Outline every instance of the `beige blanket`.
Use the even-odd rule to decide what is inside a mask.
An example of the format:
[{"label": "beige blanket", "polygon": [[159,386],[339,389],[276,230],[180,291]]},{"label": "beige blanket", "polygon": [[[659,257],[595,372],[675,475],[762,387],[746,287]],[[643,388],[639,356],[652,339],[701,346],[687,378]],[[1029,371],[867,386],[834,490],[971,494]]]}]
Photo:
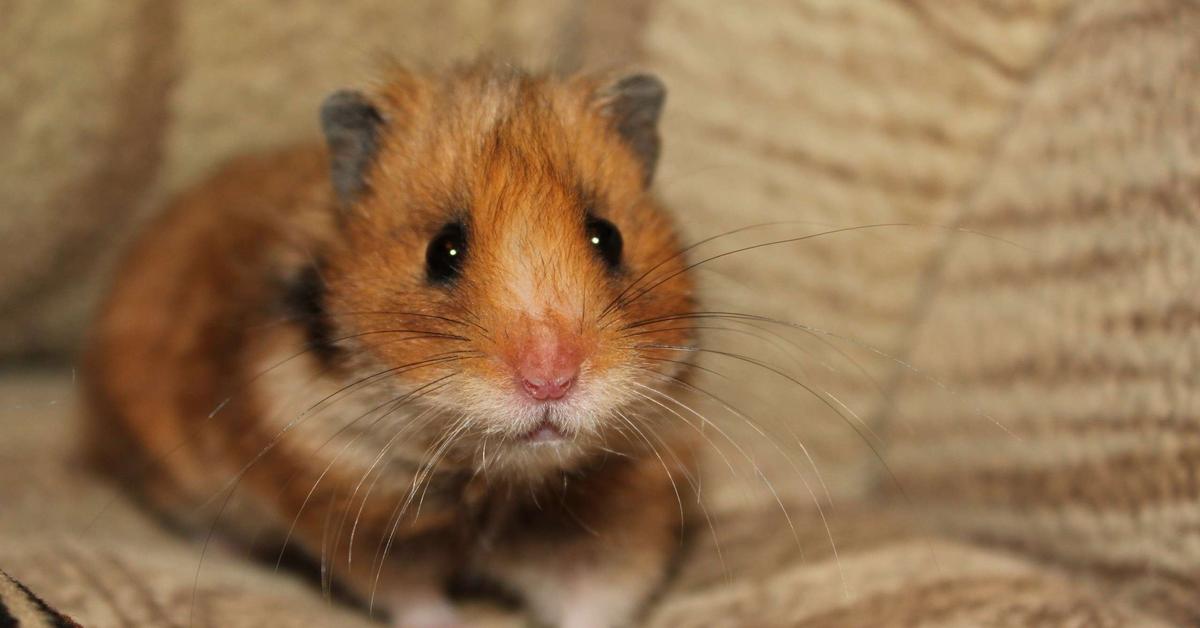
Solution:
[{"label": "beige blanket", "polygon": [[[698,521],[686,535],[685,557],[679,571],[650,612],[646,625],[673,628],[696,626],[936,626],[1025,625],[1152,626],[1156,620],[1132,606],[1106,599],[1101,591],[1061,571],[1016,556],[918,532],[902,516],[885,507],[844,504],[829,512],[835,543],[831,544],[819,517],[803,504],[787,504],[798,534],[793,536],[777,504],[764,499],[712,507],[713,528]],[[362,611],[323,599],[319,589],[290,572],[275,572],[272,565],[254,562],[223,546],[172,535],[75,463],[70,446],[74,399],[70,373],[7,375],[0,379],[0,476],[9,479],[0,484],[0,565],[43,599],[85,626],[246,626],[374,626]],[[477,602],[468,615],[482,626],[521,626],[520,616]]]},{"label": "beige blanket", "polygon": [[[772,499],[715,472],[710,502],[720,543],[698,524],[679,572],[647,619],[657,626],[888,625],[1200,625],[1200,279],[1200,4],[1190,0],[883,1],[773,0],[752,3],[648,0],[477,3],[472,1],[296,0],[283,9],[238,0],[10,1],[0,3],[0,174],[0,350],[14,362],[0,390],[0,567],[86,625],[367,625],[362,613],[327,603],[308,585],[211,545],[200,562],[202,540],[173,537],[75,466],[72,456],[71,356],[116,245],[169,194],[231,155],[313,135],[315,105],[327,90],[357,81],[374,50],[427,60],[492,52],[547,65],[634,63],[659,72],[670,88],[663,169],[656,185],[692,238],[772,219],[846,225],[909,223],[731,259],[702,276],[709,304],[803,322],[815,329],[791,356],[813,384],[854,408],[862,435],[787,384],[722,364],[748,411],[789,427],[807,443],[834,496],[831,545],[804,486],[809,467],[765,462],[794,522],[799,544]],[[59,361],[58,371],[38,374],[14,361],[34,354]],[[504,624],[500,611],[479,606],[477,616]]]}]

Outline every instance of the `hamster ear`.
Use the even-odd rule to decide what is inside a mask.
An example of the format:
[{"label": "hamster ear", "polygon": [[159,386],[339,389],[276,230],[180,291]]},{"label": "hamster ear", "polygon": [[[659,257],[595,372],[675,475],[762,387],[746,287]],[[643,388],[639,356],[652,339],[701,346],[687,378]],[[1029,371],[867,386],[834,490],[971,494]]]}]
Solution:
[{"label": "hamster ear", "polygon": [[344,203],[351,203],[367,188],[366,172],[378,148],[379,136],[384,120],[378,110],[359,91],[341,90],[333,93],[325,99],[320,109],[320,123],[327,142],[333,186],[338,197]]},{"label": "hamster ear", "polygon": [[666,96],[666,87],[657,77],[649,74],[635,74],[621,78],[602,93],[604,113],[612,119],[613,129],[619,134],[641,162],[644,184],[648,187],[653,179],[660,151],[660,140],[657,126]]}]

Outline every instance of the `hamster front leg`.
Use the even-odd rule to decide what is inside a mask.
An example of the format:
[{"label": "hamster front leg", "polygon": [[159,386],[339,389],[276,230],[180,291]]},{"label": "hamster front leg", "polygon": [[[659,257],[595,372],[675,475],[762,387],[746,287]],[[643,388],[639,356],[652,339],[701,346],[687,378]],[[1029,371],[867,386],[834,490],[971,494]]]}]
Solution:
[{"label": "hamster front leg", "polygon": [[456,608],[446,596],[446,584],[458,559],[455,549],[461,546],[457,536],[440,531],[394,540],[381,566],[370,558],[380,553],[379,548],[388,544],[372,542],[360,566],[355,564],[346,578],[375,608],[386,611],[391,625],[397,628],[458,628],[464,625]]},{"label": "hamster front leg", "polygon": [[355,563],[343,576],[360,597],[375,609],[385,611],[392,626],[396,628],[456,628],[466,625],[461,621],[458,611],[445,594],[445,586],[449,576],[449,568],[457,559],[445,550],[459,545],[441,533],[394,541],[382,566],[371,557],[379,554],[380,544],[374,542],[361,544],[363,560],[355,559]]},{"label": "hamster front leg", "polygon": [[[455,526],[456,512],[432,509],[396,523],[394,505],[397,499],[381,498],[369,501],[360,511],[361,502],[341,501],[327,508],[315,507],[305,510],[297,520],[296,536],[313,556],[322,556],[322,566],[329,579],[342,582],[361,603],[368,605],[374,615],[386,614],[392,626],[399,628],[450,628],[464,626],[455,608],[445,594],[446,583],[462,558],[461,532]],[[336,513],[332,520],[323,510]],[[344,516],[347,520],[343,526],[337,519]]]},{"label": "hamster front leg", "polygon": [[440,586],[430,581],[414,581],[408,582],[398,579],[392,579],[387,586],[388,590],[382,593],[381,605],[387,609],[391,625],[395,628],[460,628],[466,625],[461,621],[458,611],[448,599]]},{"label": "hamster front leg", "polygon": [[483,560],[483,572],[517,589],[537,619],[562,628],[613,628],[633,625],[649,598],[662,583],[681,531],[680,504],[671,481],[677,483],[683,504],[687,504],[686,483],[681,468],[668,472],[656,457],[645,460],[614,460],[582,477],[569,476],[562,487],[547,488],[535,503],[523,505],[507,520]]}]

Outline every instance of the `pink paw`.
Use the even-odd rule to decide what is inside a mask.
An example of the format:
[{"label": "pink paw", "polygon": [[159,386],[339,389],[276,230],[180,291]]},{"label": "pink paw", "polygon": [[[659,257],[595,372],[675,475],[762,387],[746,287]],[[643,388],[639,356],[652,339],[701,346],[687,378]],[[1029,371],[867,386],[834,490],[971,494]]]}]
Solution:
[{"label": "pink paw", "polygon": [[465,624],[453,606],[444,600],[438,600],[412,605],[406,605],[392,609],[391,618],[391,625],[395,628],[467,628]]}]

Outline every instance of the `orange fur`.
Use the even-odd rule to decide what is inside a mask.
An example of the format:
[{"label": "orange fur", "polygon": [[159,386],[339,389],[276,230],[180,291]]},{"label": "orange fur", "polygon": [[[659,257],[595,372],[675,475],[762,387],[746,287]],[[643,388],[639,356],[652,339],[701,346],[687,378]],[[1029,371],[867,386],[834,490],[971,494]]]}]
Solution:
[{"label": "orange fur", "polygon": [[[629,608],[614,611],[613,623],[627,621],[661,578],[680,522],[670,482],[680,482],[691,463],[687,437],[666,425],[654,425],[655,449],[671,448],[664,461],[617,414],[652,421],[637,411],[632,385],[663,386],[649,371],[676,375],[639,342],[686,344],[688,335],[670,322],[641,328],[654,333],[630,339],[621,328],[630,322],[692,310],[692,288],[669,219],[645,189],[638,163],[603,113],[607,76],[550,77],[478,65],[435,75],[394,69],[371,97],[387,122],[365,196],[346,208],[332,198],[322,151],[308,147],[239,160],[179,200],[132,248],[94,328],[86,365],[92,410],[88,444],[153,506],[187,524],[204,526],[216,515],[230,534],[291,541],[326,560],[332,573],[361,597],[382,600],[403,616],[403,608],[463,570],[491,576],[518,588],[547,621],[571,623],[564,610],[528,589],[591,573],[606,587],[628,592]],[[584,364],[576,389],[550,414],[520,398],[512,368],[550,338]],[[314,263],[338,356],[325,362],[305,350],[302,325],[286,319],[284,288]],[[444,224],[463,221],[471,242],[460,280],[452,287],[430,286],[424,271],[425,246]],[[625,263],[617,275],[607,270],[583,235],[589,210],[617,225],[624,237]],[[631,282],[660,263],[651,277],[672,277],[631,303],[605,311]],[[552,416],[570,442],[554,447],[531,446],[520,437]],[[386,403],[416,389],[424,395],[388,415]],[[351,390],[314,408],[324,393],[348,385]],[[212,498],[237,480],[232,499]],[[455,359],[408,367],[441,356]]]}]

